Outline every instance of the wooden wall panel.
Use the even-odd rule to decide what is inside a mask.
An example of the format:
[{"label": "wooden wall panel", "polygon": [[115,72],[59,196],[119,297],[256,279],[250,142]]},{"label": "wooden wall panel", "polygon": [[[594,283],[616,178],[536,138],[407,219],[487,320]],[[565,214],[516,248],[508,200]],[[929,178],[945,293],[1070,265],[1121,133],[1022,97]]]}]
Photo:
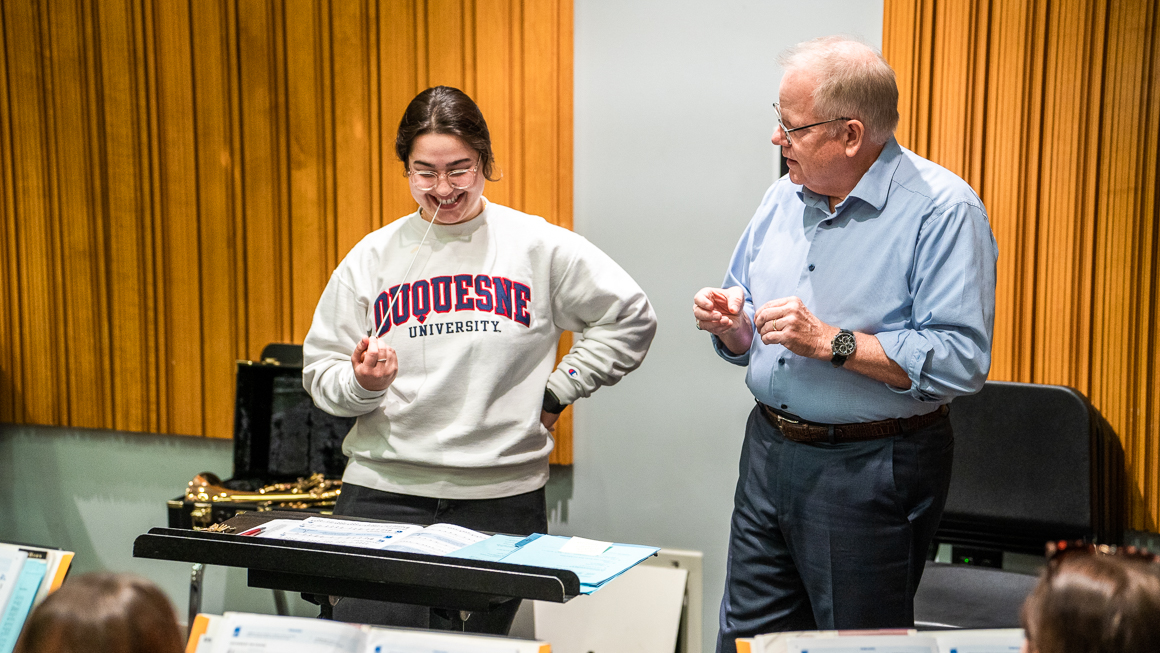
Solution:
[{"label": "wooden wall panel", "polygon": [[238,315],[244,305],[238,303],[235,261],[237,243],[234,220],[228,219],[204,219],[208,216],[234,216],[233,150],[232,131],[236,94],[230,52],[230,8],[224,0],[190,3],[189,10],[192,24],[197,25],[191,44],[193,66],[192,87],[193,108],[196,122],[194,143],[196,155],[195,181],[199,252],[197,269],[201,271],[199,312],[202,317],[202,356],[205,432],[211,432],[229,424],[219,436],[232,434],[233,402],[232,369],[214,363],[219,352],[229,352],[236,358],[239,353],[239,321],[213,318],[222,315]]},{"label": "wooden wall panel", "polygon": [[[0,310],[0,343],[6,343],[0,349],[0,397],[11,398],[6,401],[0,400],[0,422],[11,422],[23,419],[22,402],[18,393],[18,379],[22,374],[16,345],[18,341],[20,312],[12,309],[19,307],[19,290],[17,282],[19,269],[16,248],[17,239],[14,220],[10,218],[15,212],[14,169],[8,162],[8,157],[4,156],[0,166],[0,233]],[[13,151],[11,124],[11,99],[9,93],[9,61],[6,48],[0,48],[0,153],[6,154]],[[4,8],[0,6],[0,34],[7,43],[7,32]]]},{"label": "wooden wall panel", "polygon": [[[379,7],[379,50],[383,82],[380,86],[381,148],[382,209],[377,227],[413,211],[415,207],[403,169],[395,154],[395,137],[401,117],[407,105],[417,92],[426,87],[426,59],[425,40],[420,40],[421,18],[418,5],[410,0],[384,0]],[[489,128],[493,118],[489,112]]]},{"label": "wooden wall panel", "polygon": [[[2,265],[0,336],[0,421],[228,437],[232,431],[234,360],[255,359],[268,342],[302,342],[330,273],[350,248],[367,233],[413,211],[415,205],[393,147],[403,108],[417,92],[436,83],[458,86],[476,98],[489,120],[502,181],[488,185],[488,197],[571,228],[572,6],[570,0],[251,0],[13,0],[0,4],[0,188]],[[561,423],[557,462],[570,462],[570,419]]]},{"label": "wooden wall panel", "polygon": [[[1156,414],[1147,412],[1150,385],[1155,382],[1155,369],[1151,364],[1158,325],[1152,300],[1157,272],[1157,206],[1154,200],[1157,181],[1154,164],[1158,149],[1154,113],[1158,63],[1154,58],[1140,55],[1156,49],[1148,41],[1157,39],[1157,8],[1154,2],[1114,2],[1108,4],[1105,54],[1104,107],[1099,126],[1101,157],[1096,215],[1100,218],[1097,234],[1094,308],[1092,397],[1118,427],[1124,441],[1129,477],[1135,480],[1143,502],[1132,501],[1130,517],[1155,529],[1160,497],[1145,494],[1157,470],[1148,468],[1149,450],[1155,448],[1158,435]],[[1151,134],[1151,144],[1140,137]]]},{"label": "wooden wall panel", "polygon": [[[1087,63],[1102,49],[1103,25],[1097,20],[1101,17],[1089,9],[1065,16],[1053,11],[1046,31],[1059,35],[1046,45],[1046,78],[1044,83],[1043,140],[1050,144],[1051,165],[1045,166],[1038,181],[1037,195],[1051,210],[1043,215],[1037,250],[1051,254],[1037,258],[1036,273],[1042,290],[1036,296],[1034,312],[1038,317],[1032,338],[1043,345],[1034,349],[1032,367],[1044,378],[1072,378],[1078,387],[1090,387],[1091,299],[1095,213],[1095,167],[1085,164],[1099,143],[1093,131],[1099,111],[1101,70]],[[1076,353],[1070,357],[1052,354],[1061,350]]]},{"label": "wooden wall panel", "polygon": [[476,43],[479,48],[479,58],[476,68],[476,81],[479,88],[474,97],[486,115],[498,166],[497,175],[502,174],[504,181],[487,187],[487,197],[501,204],[514,205],[513,184],[510,178],[516,164],[513,131],[516,126],[514,121],[519,109],[513,95],[514,63],[519,57],[515,51],[513,9],[512,2],[481,2],[475,13],[475,25]]},{"label": "wooden wall panel", "polygon": [[[61,322],[58,331],[67,338],[67,348],[72,351],[100,351],[99,331],[90,327],[99,323],[101,275],[96,254],[100,246],[99,234],[94,233],[93,223],[86,220],[72,228],[64,228],[61,222],[68,216],[85,216],[87,207],[93,200],[90,174],[92,158],[88,140],[83,137],[88,131],[85,107],[87,103],[87,84],[63,84],[57,82],[73,78],[84,80],[89,77],[83,45],[86,41],[84,14],[76,3],[71,3],[67,10],[46,16],[45,26],[52,55],[50,109],[45,118],[52,121],[51,130],[57,136],[50,155],[50,184],[56,195],[51,218],[59,241]],[[70,356],[70,369],[61,378],[67,398],[87,392],[86,379],[100,377],[102,361],[99,357]],[[107,388],[94,388],[97,395],[85,402],[68,402],[69,418],[81,427],[101,423],[106,412]]]},{"label": "wooden wall panel", "polygon": [[[333,253],[336,266],[340,257],[377,226],[372,223],[375,206],[377,168],[374,164],[378,158],[371,146],[377,143],[377,123],[371,98],[378,95],[370,82],[374,76],[372,53],[374,20],[370,13],[372,8],[365,2],[345,2],[334,5],[333,24],[335,61],[340,63],[334,67],[334,134],[335,170],[342,172],[335,177],[335,198],[334,215],[338,216],[335,247]],[[370,133],[373,124],[376,128],[375,134]]]},{"label": "wooden wall panel", "polygon": [[328,15],[320,4],[309,0],[287,0],[285,5],[286,55],[286,103],[289,152],[289,250],[294,277],[291,284],[290,310],[292,335],[299,342],[308,330],[314,306],[333,268],[328,245],[334,243],[334,215],[328,215],[327,200],[331,179],[327,158],[328,120],[332,86],[326,83],[325,41],[329,27]]},{"label": "wooden wall panel", "polygon": [[102,176],[98,191],[107,199],[103,211],[92,210],[89,217],[106,228],[108,244],[108,275],[103,282],[109,298],[109,312],[104,323],[109,338],[106,350],[110,372],[107,382],[112,388],[114,429],[163,431],[169,427],[166,398],[171,382],[163,367],[168,343],[161,341],[158,318],[163,302],[161,261],[164,257],[160,190],[159,143],[151,137],[159,117],[152,90],[157,86],[153,8],[126,0],[101,5],[103,11],[116,12],[115,16],[93,13],[94,32],[101,34],[97,54],[99,75],[94,80],[123,80],[123,84],[93,83],[100,109],[93,118],[93,137],[103,142],[102,157],[94,163],[94,173]]},{"label": "wooden wall panel", "polygon": [[460,0],[428,0],[425,4],[424,29],[421,41],[425,50],[427,86],[446,85],[459,88],[470,95],[476,91],[473,79],[468,77],[466,61],[475,54],[468,41],[468,34],[473,32],[470,27],[474,3]]},{"label": "wooden wall panel", "polygon": [[52,299],[59,296],[59,288],[55,282],[53,259],[57,247],[50,216],[55,204],[48,175],[52,142],[47,121],[49,82],[36,54],[45,51],[42,13],[32,4],[6,4],[0,9],[3,13],[10,91],[10,149],[6,160],[13,181],[14,211],[7,216],[13,227],[17,268],[12,299],[16,304],[12,348],[19,361],[14,367],[21,375],[13,378],[14,394],[21,402],[14,412],[20,421],[38,423],[55,423],[68,418],[61,375],[58,365],[37,364],[38,360],[67,358],[69,354],[61,318],[61,304]]},{"label": "wooden wall panel", "polygon": [[286,104],[285,35],[283,29],[285,10],[280,2],[247,2],[245,11],[237,11],[238,61],[246,65],[238,65],[240,118],[239,191],[241,208],[236,220],[242,225],[243,233],[245,311],[238,316],[245,324],[245,359],[256,360],[265,342],[288,342],[292,340],[291,309],[288,158],[289,141],[285,109]]},{"label": "wooden wall panel", "polygon": [[[1155,146],[1160,140],[1160,84],[1155,82],[1160,76],[1160,38],[1155,37],[1160,30],[1160,11],[1154,7],[1144,24],[1151,31],[1152,39],[1145,39],[1139,54],[1151,63],[1145,79],[1151,80],[1147,86],[1146,109],[1140,129],[1141,144],[1138,149],[1142,183],[1140,189],[1140,216],[1160,214],[1160,164]],[[1139,434],[1146,445],[1144,456],[1133,461],[1141,500],[1132,502],[1133,509],[1143,514],[1132,517],[1136,523],[1154,524],[1158,522],[1156,504],[1160,502],[1160,432],[1160,383],[1156,377],[1160,367],[1160,347],[1153,345],[1142,355],[1148,366],[1146,381],[1147,395],[1139,410],[1144,416]],[[1148,305],[1151,332],[1140,334],[1146,338],[1160,329],[1160,284],[1156,283],[1155,267],[1151,279],[1151,295],[1142,298]],[[1160,255],[1154,234],[1152,256],[1153,266]],[[1158,221],[1154,219],[1152,223],[1154,233]],[[1149,151],[1148,144],[1154,147]]]},{"label": "wooden wall panel", "polygon": [[1160,392],[1156,379],[1160,350],[1155,343],[1160,295],[1156,280],[1160,265],[1157,153],[1160,148],[1160,33],[1157,4],[1146,0],[1105,1],[979,0],[952,3],[933,0],[887,0],[883,52],[899,74],[902,119],[897,136],[902,144],[961,173],[984,198],[1000,248],[999,271],[992,379],[1069,385],[1085,393],[1115,428],[1124,445],[1130,483],[1128,502],[1130,527],[1155,530],[1160,520]]},{"label": "wooden wall panel", "polygon": [[165,407],[163,421],[171,433],[205,434],[203,383],[206,357],[216,355],[206,351],[203,328],[205,321],[218,318],[200,311],[204,271],[201,267],[201,249],[207,245],[199,240],[197,122],[193,81],[193,27],[190,4],[179,0],[160,0],[153,13],[156,65],[156,93],[150,98],[156,108],[159,189],[158,218],[162,247],[157,258],[159,276],[157,283],[162,292],[158,307],[158,344],[162,374],[170,380],[161,401]]},{"label": "wooden wall panel", "polygon": [[[559,163],[559,145],[555,135],[558,120],[557,103],[557,82],[559,75],[557,66],[545,66],[538,56],[524,57],[522,75],[526,100],[523,136],[525,140],[523,163],[526,171],[536,171],[537,174],[524,174],[524,206],[530,213],[541,215],[558,215],[557,177],[554,173]],[[559,8],[554,0],[527,0],[523,3],[524,17],[524,34],[521,40],[527,53],[551,53],[558,38],[556,30],[543,28],[558,25],[556,12]]]}]

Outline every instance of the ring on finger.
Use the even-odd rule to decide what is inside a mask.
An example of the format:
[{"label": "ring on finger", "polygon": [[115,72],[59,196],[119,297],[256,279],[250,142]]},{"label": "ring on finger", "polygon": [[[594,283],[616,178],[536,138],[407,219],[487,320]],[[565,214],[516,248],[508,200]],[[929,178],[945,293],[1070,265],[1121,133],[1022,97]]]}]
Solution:
[{"label": "ring on finger", "polygon": [[780,330],[777,324],[777,320],[775,318],[772,322],[773,329],[776,331]]},{"label": "ring on finger", "polygon": [[703,330],[703,328],[700,323],[700,320],[695,318],[695,326],[697,330]]}]

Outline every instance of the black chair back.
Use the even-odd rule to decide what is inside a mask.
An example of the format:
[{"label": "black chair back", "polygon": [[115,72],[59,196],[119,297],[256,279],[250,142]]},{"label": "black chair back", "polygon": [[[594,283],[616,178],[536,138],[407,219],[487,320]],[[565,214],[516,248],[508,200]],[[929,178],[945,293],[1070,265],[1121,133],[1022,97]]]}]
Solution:
[{"label": "black chair back", "polygon": [[936,536],[936,542],[1042,555],[1046,541],[1090,537],[1104,543],[1121,543],[1124,524],[1124,467],[1122,446],[1112,429],[1080,392],[1064,386],[988,381],[980,393],[959,398],[952,402],[950,416],[956,438],[951,486],[943,519]]}]

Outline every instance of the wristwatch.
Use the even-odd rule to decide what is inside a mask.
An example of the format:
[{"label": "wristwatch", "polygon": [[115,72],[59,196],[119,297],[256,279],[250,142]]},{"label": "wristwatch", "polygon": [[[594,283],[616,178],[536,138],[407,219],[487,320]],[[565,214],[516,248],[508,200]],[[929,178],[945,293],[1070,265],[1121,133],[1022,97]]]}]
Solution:
[{"label": "wristwatch", "polygon": [[832,354],[831,362],[834,367],[839,367],[843,365],[848,357],[852,356],[856,349],[856,339],[853,333],[849,330],[845,329],[841,329],[839,333],[835,335],[831,342]]},{"label": "wristwatch", "polygon": [[561,403],[553,392],[549,389],[545,389],[542,410],[552,414],[560,414],[567,406]]}]

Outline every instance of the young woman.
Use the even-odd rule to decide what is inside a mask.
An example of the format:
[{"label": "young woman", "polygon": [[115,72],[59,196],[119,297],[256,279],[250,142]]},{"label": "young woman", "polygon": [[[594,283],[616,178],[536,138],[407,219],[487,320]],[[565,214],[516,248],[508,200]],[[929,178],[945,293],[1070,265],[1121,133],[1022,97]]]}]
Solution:
[{"label": "young woman", "polygon": [[[479,530],[519,534],[547,531],[545,486],[552,440],[550,432],[562,408],[602,386],[612,384],[641,363],[655,331],[655,316],[644,293],[622,268],[584,238],[533,216],[487,201],[484,184],[498,179],[487,126],[476,104],[460,90],[442,86],[424,90],[410,103],[400,123],[395,147],[419,210],[367,236],[352,249],[333,274],[321,298],[304,345],[304,385],[319,407],[335,415],[359,418],[343,444],[349,460],[336,514],[418,523],[448,522]],[[345,599],[334,606],[335,619],[396,625],[427,626],[427,609]],[[512,601],[502,610],[467,620],[466,630],[506,633],[519,602]],[[557,341],[564,330],[579,332],[575,344],[559,365],[554,364]]]}]

